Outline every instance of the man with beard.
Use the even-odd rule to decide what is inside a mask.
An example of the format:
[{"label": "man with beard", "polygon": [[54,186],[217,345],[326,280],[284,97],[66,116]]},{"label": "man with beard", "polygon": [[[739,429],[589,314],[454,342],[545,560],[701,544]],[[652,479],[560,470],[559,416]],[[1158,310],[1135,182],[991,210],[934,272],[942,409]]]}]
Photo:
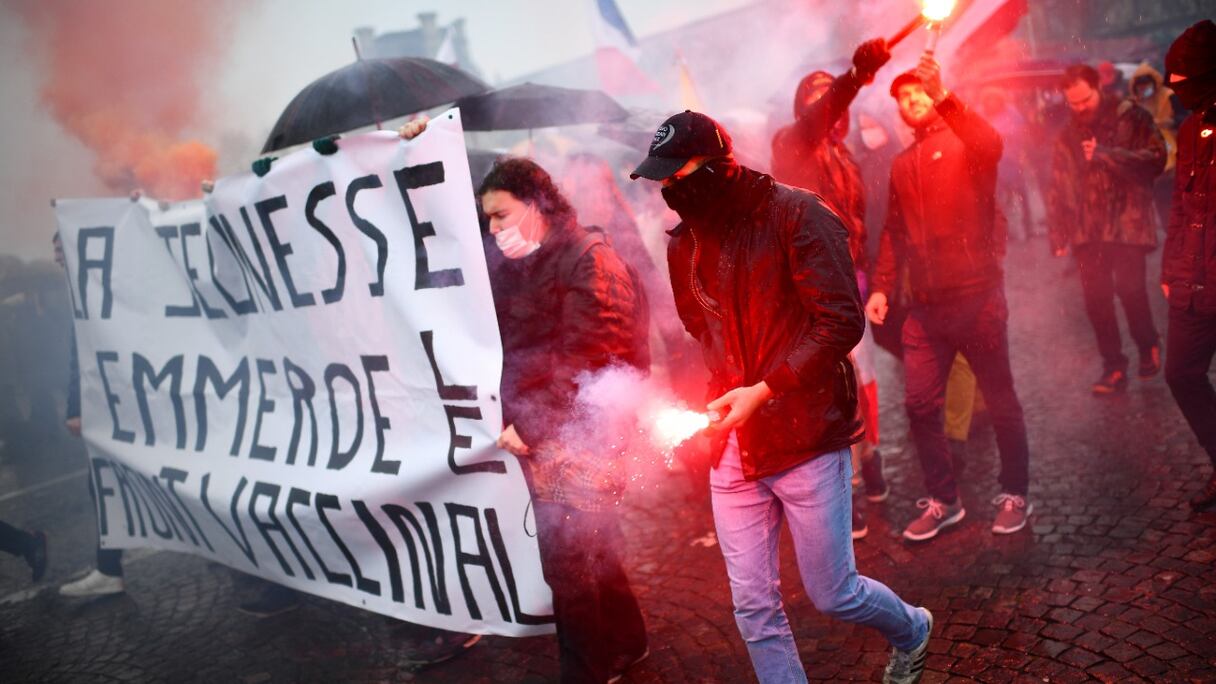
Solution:
[{"label": "man with beard", "polygon": [[897,76],[890,89],[904,121],[914,129],[916,139],[892,164],[888,216],[881,237],[872,293],[866,306],[867,317],[878,326],[884,322],[900,266],[907,264],[911,300],[903,331],[906,407],[929,495],[916,503],[925,512],[904,530],[903,537],[913,541],[928,540],[965,517],[943,424],[943,407],[948,375],[957,352],[967,359],[989,409],[1001,457],[1001,494],[992,501],[998,510],[992,528],[994,533],[1013,533],[1023,528],[1032,509],[1025,499],[1028,487],[1028,447],[1022,409],[1016,395],[1010,366],[1006,324],[1008,312],[1003,287],[1004,224],[995,204],[997,169],[1003,146],[998,132],[942,86],[939,64],[926,54],[916,69]]},{"label": "man with beard", "polygon": [[[864,193],[859,166],[843,142],[849,128],[849,107],[862,86],[873,82],[875,72],[891,59],[885,41],[881,38],[864,42],[853,54],[853,68],[836,78],[824,71],[814,71],[799,82],[794,101],[795,122],[777,131],[772,143],[773,176],[777,181],[818,193],[844,222],[862,296],[866,294],[865,271],[868,265]],[[880,503],[888,497],[889,489],[883,476],[881,455],[877,448],[878,434],[877,390],[872,371],[875,343],[867,332],[852,357],[859,374],[861,414],[866,427],[865,437],[854,449],[861,467],[867,500]],[[853,538],[863,538],[868,531],[858,508],[853,509]]]},{"label": "man with beard", "polygon": [[[1175,184],[1162,264],[1161,286],[1169,303],[1169,316],[1165,376],[1174,397],[1199,442],[1216,466],[1216,392],[1207,376],[1216,350],[1216,170],[1212,169],[1216,155],[1216,24],[1208,20],[1192,25],[1172,45],[1165,58],[1168,82],[1184,106],[1193,111],[1179,129]],[[1197,511],[1216,505],[1216,472],[1189,504]]]},{"label": "man with beard", "polygon": [[668,260],[674,297],[683,326],[700,342],[711,375],[709,411],[721,414],[713,426],[718,441],[710,481],[716,531],[730,577],[736,620],[760,682],[806,682],[779,590],[778,540],[782,517],[787,519],[794,540],[803,584],[814,605],[823,613],[878,629],[894,648],[883,681],[915,682],[923,672],[932,622],[929,611],[903,603],[887,586],[857,574],[851,539],[850,445],[860,440],[862,426],[857,417],[857,387],[848,354],[861,338],[864,322],[845,226],[814,194],[786,186],[734,162],[730,136],[710,117],[689,111],[672,116],[657,130],[647,157],[631,176],[662,182],[664,199],[682,220],[670,233]]},{"label": "man with beard", "polygon": [[1116,99],[1100,91],[1098,71],[1082,63],[1066,68],[1060,84],[1073,115],[1055,142],[1051,187],[1048,196],[1049,226],[1053,253],[1063,257],[1071,247],[1079,269],[1086,312],[1093,328],[1103,364],[1102,374],[1093,385],[1094,395],[1109,395],[1126,389],[1128,358],[1123,353],[1114,300],[1117,293],[1127,317],[1128,327],[1139,351],[1138,377],[1148,379],[1160,371],[1160,346],[1147,295],[1145,262],[1147,253],[1157,247],[1152,190],[1153,181],[1163,170],[1167,155],[1164,141],[1148,111],[1128,100]]}]

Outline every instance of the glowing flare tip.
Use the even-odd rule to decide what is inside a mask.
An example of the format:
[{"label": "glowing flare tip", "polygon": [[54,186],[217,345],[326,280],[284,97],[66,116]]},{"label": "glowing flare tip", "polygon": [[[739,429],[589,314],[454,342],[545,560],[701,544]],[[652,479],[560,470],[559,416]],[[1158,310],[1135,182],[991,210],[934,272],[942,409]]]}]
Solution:
[{"label": "glowing flare tip", "polygon": [[705,414],[670,407],[659,410],[656,414],[654,420],[654,433],[663,444],[675,447],[690,438],[698,432],[708,427],[710,423],[709,417]]},{"label": "glowing flare tip", "polygon": [[940,22],[948,18],[953,11],[957,0],[923,0],[922,14],[927,21],[934,22]]}]

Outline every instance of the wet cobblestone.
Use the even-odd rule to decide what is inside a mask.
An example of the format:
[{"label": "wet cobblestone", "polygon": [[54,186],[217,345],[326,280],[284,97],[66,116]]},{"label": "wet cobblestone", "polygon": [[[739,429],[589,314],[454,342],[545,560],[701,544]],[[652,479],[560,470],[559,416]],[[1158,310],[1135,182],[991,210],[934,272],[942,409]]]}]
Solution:
[{"label": "wet cobblestone", "polygon": [[[1216,682],[1216,513],[1194,514],[1184,504],[1211,471],[1160,378],[1133,382],[1125,394],[1096,400],[1088,389],[1100,370],[1076,279],[1037,242],[1011,245],[1007,276],[1014,369],[1031,440],[1033,524],[1017,535],[991,534],[997,462],[991,430],[981,425],[972,435],[962,496],[969,513],[963,523],[929,543],[908,546],[898,537],[921,495],[920,472],[908,442],[899,367],[885,354],[880,360],[883,449],[894,494],[884,505],[865,504],[871,534],[855,546],[861,572],[886,582],[908,601],[929,607],[937,618],[925,682]],[[311,596],[298,611],[261,621],[239,613],[229,571],[196,558],[169,553],[130,554],[125,595],[88,602],[68,602],[48,589],[91,563],[91,517],[80,477],[26,498],[0,502],[0,518],[45,527],[52,533],[52,569],[43,592],[23,599],[27,569],[14,559],[0,563],[0,656],[0,681],[45,682],[545,682],[557,679],[556,644],[552,637],[517,639],[488,637],[457,659],[418,672],[384,618]],[[675,475],[633,493],[624,507],[629,569],[648,622],[653,654],[627,675],[626,683],[755,681],[733,621],[724,567],[717,547],[699,544],[713,528],[704,488],[690,488],[684,476]],[[783,585],[789,617],[810,679],[823,681],[878,680],[886,660],[886,644],[876,632],[827,619],[814,609],[800,585],[788,538],[783,541]],[[75,454],[50,456],[64,473],[81,468]],[[1163,331],[1164,311],[1157,297],[1153,302]]]}]

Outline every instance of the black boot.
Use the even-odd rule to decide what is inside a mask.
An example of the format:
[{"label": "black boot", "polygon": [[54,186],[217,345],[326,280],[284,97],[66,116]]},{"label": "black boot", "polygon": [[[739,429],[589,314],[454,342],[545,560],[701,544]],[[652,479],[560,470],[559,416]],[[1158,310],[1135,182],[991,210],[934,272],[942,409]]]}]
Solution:
[{"label": "black boot", "polygon": [[889,497],[890,489],[883,474],[883,467],[882,454],[875,448],[867,459],[862,459],[861,470],[866,500],[877,503],[885,501]]}]

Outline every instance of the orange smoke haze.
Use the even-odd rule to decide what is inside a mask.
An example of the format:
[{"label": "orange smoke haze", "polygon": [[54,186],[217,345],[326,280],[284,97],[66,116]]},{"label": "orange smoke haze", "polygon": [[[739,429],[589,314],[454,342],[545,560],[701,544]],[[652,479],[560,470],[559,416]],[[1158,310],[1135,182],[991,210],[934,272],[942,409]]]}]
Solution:
[{"label": "orange smoke haze", "polygon": [[217,154],[203,142],[182,139],[183,131],[200,120],[201,76],[219,53],[221,30],[231,16],[230,2],[184,3],[149,0],[115,0],[107,2],[77,2],[70,0],[17,0],[11,3],[29,28],[31,50],[41,58],[44,74],[41,99],[56,121],[96,153],[95,174],[111,190],[124,194],[137,188],[158,199],[175,200],[198,196],[200,180],[215,176]]}]

